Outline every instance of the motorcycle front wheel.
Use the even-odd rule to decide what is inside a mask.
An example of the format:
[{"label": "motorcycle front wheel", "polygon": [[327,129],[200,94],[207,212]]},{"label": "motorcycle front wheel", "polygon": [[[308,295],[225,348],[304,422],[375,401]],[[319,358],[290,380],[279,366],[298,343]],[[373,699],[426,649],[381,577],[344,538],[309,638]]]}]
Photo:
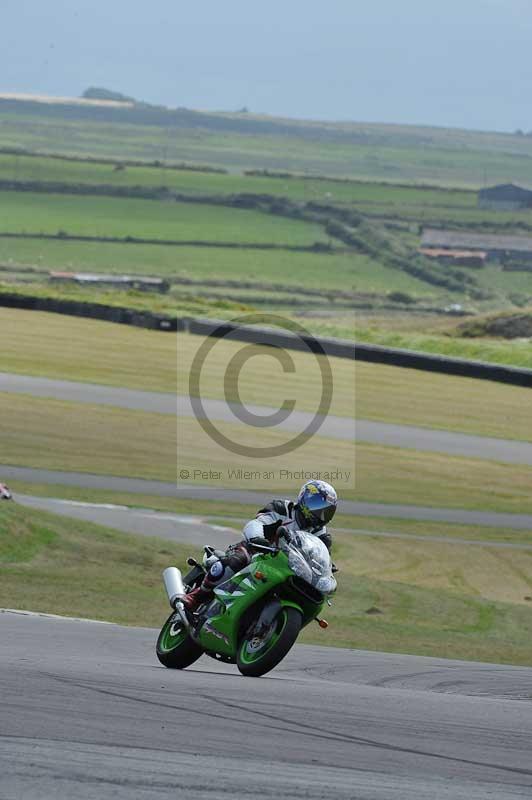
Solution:
[{"label": "motorcycle front wheel", "polygon": [[251,677],[259,677],[273,669],[287,654],[295,642],[302,626],[302,614],[297,610],[291,607],[283,607],[266,633],[261,637],[251,634],[244,636],[239,645],[237,655],[237,667],[243,675]]},{"label": "motorcycle front wheel", "polygon": [[172,613],[163,626],[158,637],[156,647],[157,658],[165,667],[173,669],[183,669],[189,666],[199,659],[203,652],[202,648],[192,640],[187,630],[176,613]]}]

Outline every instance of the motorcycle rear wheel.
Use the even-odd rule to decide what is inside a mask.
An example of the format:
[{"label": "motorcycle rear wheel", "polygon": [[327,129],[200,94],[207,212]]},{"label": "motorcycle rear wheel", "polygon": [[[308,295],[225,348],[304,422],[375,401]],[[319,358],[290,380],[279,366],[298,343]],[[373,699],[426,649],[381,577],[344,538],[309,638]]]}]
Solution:
[{"label": "motorcycle rear wheel", "polygon": [[250,636],[242,639],[239,645],[237,655],[237,667],[243,675],[251,677],[259,677],[267,673],[280,663],[289,651],[295,642],[302,626],[302,614],[293,607],[283,607],[277,616],[270,630],[262,643],[257,637]]},{"label": "motorcycle rear wheel", "polygon": [[203,649],[192,640],[186,628],[179,620],[175,612],[170,615],[164,624],[159,634],[156,646],[156,655],[161,664],[168,668],[175,669],[183,669],[194,663],[203,653]]}]

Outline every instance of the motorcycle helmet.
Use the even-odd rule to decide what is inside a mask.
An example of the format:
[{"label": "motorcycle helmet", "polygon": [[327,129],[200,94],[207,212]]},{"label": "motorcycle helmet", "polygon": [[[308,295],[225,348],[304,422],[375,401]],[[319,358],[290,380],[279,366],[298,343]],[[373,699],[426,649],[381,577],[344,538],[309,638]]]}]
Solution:
[{"label": "motorcycle helmet", "polygon": [[320,480],[310,480],[301,487],[295,507],[296,522],[302,529],[307,530],[314,528],[319,529],[331,521],[336,511],[337,505],[337,495],[335,489],[327,482]]}]

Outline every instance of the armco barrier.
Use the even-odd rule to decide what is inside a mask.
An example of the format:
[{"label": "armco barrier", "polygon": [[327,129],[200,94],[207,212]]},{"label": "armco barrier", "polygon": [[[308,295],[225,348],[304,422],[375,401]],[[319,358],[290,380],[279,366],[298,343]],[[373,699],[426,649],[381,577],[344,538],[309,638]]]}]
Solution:
[{"label": "armco barrier", "polygon": [[344,358],[392,366],[493,381],[525,387],[532,387],[532,370],[527,369],[429,354],[337,339],[298,335],[261,326],[239,325],[227,321],[202,318],[179,318],[154,314],[150,312],[79,301],[12,294],[0,294],[0,306],[52,312],[98,319],[163,331],[186,331],[191,334],[222,337],[245,342],[302,351],[309,351],[334,357]]},{"label": "armco barrier", "polygon": [[81,317],[86,317],[146,328],[154,330],[172,331],[183,330],[185,326],[183,319],[162,315],[158,315],[148,311],[141,311],[123,307],[109,306],[101,304],[67,299],[40,297],[6,293],[0,295],[0,306],[30,310],[44,311]]},{"label": "armco barrier", "polygon": [[475,361],[405,350],[390,348],[368,344],[355,344],[356,360],[439,373],[470,378],[488,380],[525,387],[532,387],[532,370],[528,369]]},{"label": "armco barrier", "polygon": [[207,336],[211,335],[258,344],[263,344],[297,350],[317,352],[324,352],[329,356],[406,368],[499,382],[526,387],[532,387],[532,370],[528,369],[417,352],[330,338],[317,338],[297,335],[257,326],[239,326],[226,321],[206,319],[185,319],[185,329],[191,333]]},{"label": "armco barrier", "polygon": [[319,354],[325,352],[327,355],[355,359],[355,346],[354,342],[335,339],[316,338],[302,334],[298,335],[293,333],[255,325],[240,325],[221,320],[185,318],[185,328],[189,333],[207,336],[215,336],[257,344],[280,347],[295,350],[315,352]]}]

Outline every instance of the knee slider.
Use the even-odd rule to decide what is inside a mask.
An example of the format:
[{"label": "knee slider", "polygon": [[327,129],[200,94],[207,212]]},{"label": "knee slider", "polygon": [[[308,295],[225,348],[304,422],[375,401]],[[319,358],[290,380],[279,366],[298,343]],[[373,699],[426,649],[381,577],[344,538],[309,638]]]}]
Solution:
[{"label": "knee slider", "polygon": [[225,570],[225,564],[220,560],[216,560],[210,567],[208,573],[208,577],[212,582],[217,582],[223,577]]}]

